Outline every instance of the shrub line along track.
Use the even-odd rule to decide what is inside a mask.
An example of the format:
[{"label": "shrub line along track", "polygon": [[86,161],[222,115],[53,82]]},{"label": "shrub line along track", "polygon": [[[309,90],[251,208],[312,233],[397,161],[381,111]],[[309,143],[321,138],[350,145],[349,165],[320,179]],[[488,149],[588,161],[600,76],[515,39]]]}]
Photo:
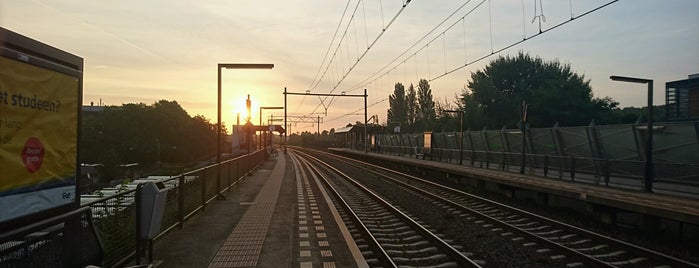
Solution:
[{"label": "shrub line along track", "polygon": [[[331,157],[346,164],[381,177],[396,184],[401,188],[417,195],[425,195],[437,203],[448,206],[452,210],[468,214],[468,219],[476,218],[481,221],[489,223],[481,225],[487,226],[494,232],[501,232],[501,236],[520,236],[511,240],[516,241],[523,239],[531,241],[524,246],[534,246],[542,247],[541,252],[553,251],[557,254],[563,254],[551,258],[570,257],[580,263],[569,263],[569,266],[583,265],[594,267],[638,266],[651,267],[699,267],[698,265],[651,250],[538,215],[497,202],[489,200],[461,191],[446,187],[423,179],[352,159],[314,150],[313,154],[322,154],[327,157]],[[495,224],[499,228],[492,228]]]},{"label": "shrub line along track", "polygon": [[336,204],[340,210],[344,211],[346,220],[358,244],[366,243],[362,248],[368,249],[363,252],[369,264],[374,267],[397,267],[401,266],[414,267],[428,266],[433,267],[480,267],[477,263],[436,235],[426,227],[416,221],[400,209],[392,205],[344,173],[320,160],[305,153],[295,150],[288,150],[293,154],[298,154],[301,164],[310,171],[314,177],[321,179],[325,187],[331,192]]}]

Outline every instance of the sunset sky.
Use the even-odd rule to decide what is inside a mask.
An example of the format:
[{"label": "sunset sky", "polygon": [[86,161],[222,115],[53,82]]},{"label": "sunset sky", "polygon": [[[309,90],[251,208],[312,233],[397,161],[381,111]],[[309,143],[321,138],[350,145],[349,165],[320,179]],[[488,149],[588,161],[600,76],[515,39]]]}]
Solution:
[{"label": "sunset sky", "polygon": [[[584,0],[460,1],[434,0],[413,0],[401,11],[401,0],[373,0],[364,2],[333,0],[227,0],[196,1],[174,0],[67,1],[51,0],[0,0],[0,26],[79,56],[85,59],[84,88],[84,104],[118,105],[137,102],[151,104],[161,99],[177,100],[191,116],[202,115],[216,123],[217,63],[273,63],[273,70],[223,70],[223,121],[228,125],[235,123],[235,113],[244,111],[245,99],[249,93],[253,101],[253,122],[258,123],[258,106],[284,106],[283,90],[297,92],[362,94],[364,88],[368,89],[369,116],[376,114],[382,124],[386,121],[387,98],[396,82],[417,84],[419,78],[431,79],[431,85],[436,101],[453,103],[473,72],[482,68],[499,53],[438,78],[438,76],[539,32],[539,21],[543,31],[576,16],[573,21],[503,51],[499,55],[512,55],[522,51],[548,60],[555,59],[571,65],[572,69],[590,79],[595,97],[612,97],[621,107],[646,105],[645,85],[610,81],[610,74],[655,79],[654,104],[664,104],[664,83],[687,78],[689,74],[699,73],[699,0],[622,0],[582,17],[577,16],[611,1]],[[355,115],[364,104],[361,98],[322,99],[308,96],[288,96],[289,115],[324,118],[320,130],[342,127],[348,123],[363,120],[363,115]],[[329,47],[328,63],[343,33],[344,38],[330,67],[321,64]],[[316,126],[308,123],[292,125],[292,131],[315,131]],[[388,64],[388,74],[380,77],[372,75]],[[263,116],[282,116],[284,111],[265,111]],[[380,37],[376,38],[395,16],[395,20]],[[454,15],[441,26],[436,26],[455,11]],[[323,79],[315,86],[314,80],[325,72]],[[423,40],[417,42],[435,27],[435,31]],[[330,43],[339,24],[337,39]],[[376,43],[367,52],[367,46],[376,39]],[[340,24],[345,6],[348,12]],[[433,39],[429,46],[415,53]]]}]

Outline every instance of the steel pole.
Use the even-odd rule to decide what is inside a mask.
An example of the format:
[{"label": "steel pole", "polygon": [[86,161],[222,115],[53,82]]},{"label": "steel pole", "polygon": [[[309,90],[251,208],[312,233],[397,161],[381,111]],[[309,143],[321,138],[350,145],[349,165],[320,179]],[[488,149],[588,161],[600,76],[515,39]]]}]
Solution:
[{"label": "steel pole", "polygon": [[216,145],[217,151],[216,155],[217,171],[217,195],[220,195],[219,188],[220,178],[221,172],[220,168],[221,158],[221,132],[222,128],[221,117],[221,101],[222,93],[221,95],[222,90],[221,79],[222,81],[221,74],[221,66],[217,64],[217,85],[218,83],[217,92],[217,140]]},{"label": "steel pole", "polygon": [[462,165],[463,157],[463,114],[464,114],[463,110],[461,111],[460,112],[460,150],[459,165]]},{"label": "steel pole", "polygon": [[367,91],[368,90],[364,89],[364,123],[365,121],[364,128],[364,145],[365,153],[368,152],[367,135],[367,128],[368,122],[367,113]]},{"label": "steel pole", "polygon": [[654,176],[653,171],[653,152],[652,150],[653,136],[653,82],[651,79],[648,83],[647,102],[647,129],[646,154],[644,181],[644,188],[646,192],[652,192]]},{"label": "steel pole", "polygon": [[647,134],[645,146],[644,176],[644,190],[647,192],[652,192],[654,176],[652,144],[653,142],[653,111],[652,113],[653,105],[653,80],[640,78],[619,76],[610,76],[610,80],[634,83],[642,83],[647,84],[648,89],[647,92]]},{"label": "steel pole", "polygon": [[522,157],[521,161],[520,174],[524,174],[525,172],[526,160],[526,133],[527,111],[527,106],[526,101],[523,100],[521,106],[521,121],[522,143],[522,150],[521,157]]},{"label": "steel pole", "polygon": [[[259,126],[262,126],[262,107],[260,107],[259,110]],[[261,135],[259,136],[258,137],[258,149],[262,144],[262,140],[261,136],[263,136]]]},{"label": "steel pole", "polygon": [[522,157],[520,170],[520,174],[524,174],[525,170],[526,160],[526,128],[525,123],[526,122],[522,121],[521,131],[522,133],[522,152],[521,157]]},{"label": "steel pole", "polygon": [[159,174],[160,164],[160,144],[159,139],[156,139],[157,147],[157,156],[156,171],[156,175],[161,175]]},{"label": "steel pole", "polygon": [[284,152],[286,152],[286,146],[288,145],[287,136],[288,130],[287,119],[287,89],[288,88],[284,87],[284,126],[287,127],[287,129],[285,129],[284,136]]}]

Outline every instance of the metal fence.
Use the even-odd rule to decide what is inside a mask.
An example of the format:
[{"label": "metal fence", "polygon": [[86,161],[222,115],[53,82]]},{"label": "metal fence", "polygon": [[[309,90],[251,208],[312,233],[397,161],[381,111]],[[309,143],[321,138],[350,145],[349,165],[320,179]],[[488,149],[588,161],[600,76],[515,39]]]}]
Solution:
[{"label": "metal fence", "polygon": [[[521,130],[508,129],[472,131],[458,132],[432,133],[431,148],[423,148],[423,134],[391,134],[377,136],[380,146],[376,149],[381,153],[401,156],[416,157],[424,152],[430,160],[466,165],[517,172],[524,166],[526,173],[549,177],[583,181],[630,189],[643,189],[643,184],[645,155],[644,146],[647,129],[637,125],[607,125],[601,126],[592,125],[580,127],[560,127],[527,129],[524,138]],[[653,130],[653,150],[654,182],[676,185],[679,192],[683,191],[682,186],[690,186],[687,193],[696,194],[699,188],[699,122],[674,122],[670,123],[657,123]],[[459,148],[459,142],[463,142],[463,152]],[[526,150],[523,158],[522,148]]]},{"label": "metal fence", "polygon": [[98,264],[102,257],[103,250],[99,245],[99,240],[93,228],[92,218],[88,208],[80,208],[56,217],[49,218],[42,221],[29,224],[2,234],[0,245],[0,267],[4,268],[25,267],[80,267],[87,263],[93,263]]},{"label": "metal fence", "polygon": [[[176,228],[181,228],[183,223],[200,210],[205,210],[207,205],[217,198],[223,192],[229,190],[242,178],[267,158],[267,153],[264,150],[221,162],[220,166],[215,164],[175,176],[163,182],[166,184],[175,186],[168,190],[161,230],[156,239]],[[82,205],[91,208],[94,224],[104,247],[103,267],[118,267],[133,259],[136,252],[137,243],[136,234],[136,212],[134,200],[136,190],[132,189]],[[220,167],[220,177],[217,175]]]}]

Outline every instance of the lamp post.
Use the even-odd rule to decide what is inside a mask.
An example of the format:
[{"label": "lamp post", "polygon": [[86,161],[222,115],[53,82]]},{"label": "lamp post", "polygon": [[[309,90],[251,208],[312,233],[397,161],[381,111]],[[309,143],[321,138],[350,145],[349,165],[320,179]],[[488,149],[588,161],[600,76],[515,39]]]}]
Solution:
[{"label": "lamp post", "polygon": [[[278,106],[273,106],[275,107],[269,106],[265,106],[267,107],[260,107],[259,110],[259,117],[260,117],[259,121],[259,125],[262,126],[262,110],[279,110],[284,109],[284,107]],[[262,146],[262,136],[258,137],[258,143]]]},{"label": "lamp post", "polygon": [[157,147],[157,156],[156,171],[156,175],[159,175],[160,161],[160,144],[159,139],[155,139]]},{"label": "lamp post", "polygon": [[520,106],[520,116],[522,139],[522,150],[521,157],[520,174],[524,174],[525,170],[526,162],[526,141],[527,119],[527,114],[528,106],[525,100],[523,100],[521,105]]},{"label": "lamp post", "polygon": [[653,79],[648,79],[618,76],[610,76],[610,80],[617,81],[635,83],[647,84],[647,113],[646,117],[647,123],[647,138],[645,143],[644,182],[644,190],[647,192],[652,192],[653,184],[653,156],[652,152],[653,132],[653,115],[652,111],[653,103]]},{"label": "lamp post", "polygon": [[459,152],[460,150],[459,159],[459,165],[462,165],[463,157],[463,117],[464,111],[462,110],[444,110],[444,112],[453,113],[459,113],[460,117],[460,135]]},{"label": "lamp post", "polygon": [[272,69],[274,66],[274,64],[260,64],[238,63],[218,63],[217,66],[218,91],[217,106],[217,143],[216,145],[217,149],[216,160],[218,168],[217,169],[217,193],[219,197],[222,197],[219,192],[220,190],[221,160],[221,132],[222,128],[221,123],[221,69]]}]

